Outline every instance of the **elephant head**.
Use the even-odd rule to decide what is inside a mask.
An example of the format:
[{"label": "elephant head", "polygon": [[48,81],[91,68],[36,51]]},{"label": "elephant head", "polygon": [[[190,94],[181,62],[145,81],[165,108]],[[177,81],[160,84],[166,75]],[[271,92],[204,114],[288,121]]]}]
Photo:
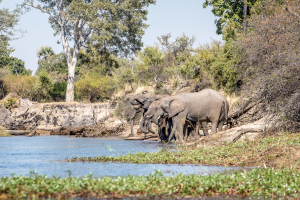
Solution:
[{"label": "elephant head", "polygon": [[129,103],[132,105],[140,105],[144,104],[144,103],[147,99],[148,98],[144,95],[135,95],[131,97],[130,96]]},{"label": "elephant head", "polygon": [[165,117],[169,117],[169,118],[173,117],[184,110],[186,106],[186,104],[181,95],[177,95],[172,97],[163,99],[160,104],[154,116],[154,123],[158,125],[160,124],[160,119]]},{"label": "elephant head", "polygon": [[[158,108],[159,104],[161,100],[156,101],[152,102],[152,103],[149,107],[147,111],[144,115],[144,116],[141,121],[140,124],[140,130],[145,133],[149,133],[147,132],[149,131],[154,134],[156,133],[152,130],[151,124],[153,117]],[[148,127],[148,131],[147,129]]]}]

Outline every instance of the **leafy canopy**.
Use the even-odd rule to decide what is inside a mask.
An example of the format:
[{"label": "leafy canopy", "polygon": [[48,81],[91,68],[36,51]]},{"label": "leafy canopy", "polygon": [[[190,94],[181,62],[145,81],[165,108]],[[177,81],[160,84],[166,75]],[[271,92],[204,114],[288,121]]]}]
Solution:
[{"label": "leafy canopy", "polygon": [[[55,30],[55,35],[61,34],[61,26],[64,25],[67,40],[79,41],[79,45],[90,44],[99,46],[98,48],[106,49],[116,54],[125,56],[140,49],[142,45],[141,39],[145,28],[149,27],[144,22],[148,13],[148,11],[144,8],[156,2],[155,0],[38,0],[41,4],[34,7],[50,14],[49,20],[53,29]],[[34,5],[28,0],[24,2]]]},{"label": "leafy canopy", "polygon": [[205,8],[209,6],[212,6],[212,13],[220,19],[216,19],[215,22],[217,29],[216,33],[219,34],[232,34],[235,28],[241,27],[241,26],[243,19],[243,15],[244,3],[246,3],[248,8],[247,11],[247,16],[250,15],[250,10],[252,6],[256,3],[260,1],[261,0],[205,0],[204,4],[203,2],[203,7]]}]

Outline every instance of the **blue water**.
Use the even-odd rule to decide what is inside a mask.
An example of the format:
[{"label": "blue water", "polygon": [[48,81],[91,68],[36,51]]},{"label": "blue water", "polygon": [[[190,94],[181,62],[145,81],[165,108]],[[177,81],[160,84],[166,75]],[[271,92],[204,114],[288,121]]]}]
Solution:
[{"label": "blue water", "polygon": [[[11,176],[12,174],[29,175],[30,169],[40,174],[44,174],[50,176],[54,175],[58,177],[64,177],[69,176],[69,169],[72,176],[83,176],[92,173],[94,177],[112,176],[111,177],[130,175],[147,175],[156,169],[161,171],[166,175],[172,175],[175,173],[185,173],[183,174],[198,173],[205,174],[224,171],[224,167],[201,166],[197,165],[155,164],[139,164],[125,163],[103,162],[81,162],[69,163],[64,161],[65,158],[80,157],[90,157],[106,155],[123,155],[127,153],[144,152],[154,152],[162,148],[162,144],[157,142],[121,140],[115,140],[112,138],[81,138],[65,136],[48,136],[28,137],[21,136],[17,137],[4,137],[0,138],[0,176]],[[226,168],[229,169],[236,169],[234,168]]]}]

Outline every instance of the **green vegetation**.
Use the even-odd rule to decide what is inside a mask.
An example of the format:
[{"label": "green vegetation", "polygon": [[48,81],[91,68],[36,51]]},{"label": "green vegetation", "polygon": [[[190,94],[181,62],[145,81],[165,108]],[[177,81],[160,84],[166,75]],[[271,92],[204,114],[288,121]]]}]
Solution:
[{"label": "green vegetation", "polygon": [[12,135],[10,134],[9,134],[1,125],[0,128],[0,137],[8,137]]},{"label": "green vegetation", "polygon": [[7,99],[5,103],[4,101],[4,106],[7,107],[5,106],[12,107],[15,103],[16,105],[17,99],[17,98],[15,98],[11,97]]},{"label": "green vegetation", "polygon": [[156,172],[144,177],[140,176],[132,176],[113,178],[102,178],[96,179],[89,175],[84,177],[76,178],[71,177],[63,178],[40,176],[33,173],[28,177],[14,176],[0,178],[0,195],[2,199],[15,198],[23,198],[27,197],[34,198],[42,197],[53,198],[84,197],[106,198],[109,197],[119,198],[131,196],[137,196],[147,198],[154,197],[158,198],[169,197],[188,197],[232,195],[237,196],[248,196],[264,198],[276,198],[281,197],[300,198],[300,173],[295,172],[291,169],[279,170],[257,168],[251,171],[237,171],[229,173],[211,174],[206,176],[200,175],[184,175],[180,174],[175,176],[165,177],[159,172]]},{"label": "green vegetation", "polygon": [[[67,162],[107,162],[107,161],[135,163],[151,163],[174,164],[197,164],[212,165],[235,166],[261,166],[265,165],[280,168],[289,167],[297,163],[300,156],[297,152],[300,150],[300,134],[283,134],[280,136],[270,136],[252,141],[237,142],[230,145],[218,145],[211,147],[206,147],[203,145],[200,147],[189,147],[181,148],[176,151],[168,149],[162,149],[158,152],[150,153],[138,152],[140,153],[129,153],[123,156],[109,156],[66,159]],[[297,169],[299,169],[300,165]]]},{"label": "green vegetation", "polygon": [[[42,5],[34,5],[34,1],[23,0],[23,3],[28,6],[39,10],[45,13],[49,14],[49,21],[56,34],[54,35],[61,35],[61,40],[68,67],[68,77],[66,97],[66,101],[70,102],[74,101],[75,67],[77,62],[79,50],[85,46],[91,45],[102,51],[121,56],[125,56],[138,50],[141,49],[142,45],[141,39],[144,32],[148,25],[143,22],[147,19],[147,12],[146,8],[151,4],[157,3],[155,0],[136,0],[133,2],[129,0],[119,1],[103,1],[97,0],[93,1],[89,0],[85,1],[66,1],[61,5],[54,1],[55,0],[45,1],[38,0]],[[74,44],[73,49],[71,49],[69,43],[71,40]]]}]

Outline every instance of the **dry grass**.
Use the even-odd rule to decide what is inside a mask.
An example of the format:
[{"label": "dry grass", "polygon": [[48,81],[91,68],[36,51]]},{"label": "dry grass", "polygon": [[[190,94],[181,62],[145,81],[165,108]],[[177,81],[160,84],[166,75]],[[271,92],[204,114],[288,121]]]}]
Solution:
[{"label": "dry grass", "polygon": [[230,166],[265,166],[277,168],[277,169],[294,167],[297,171],[300,171],[300,165],[297,164],[300,160],[300,133],[296,134],[281,133],[281,134],[272,135],[253,141],[246,141],[234,143],[230,145],[225,144],[213,146],[199,146],[180,148],[175,151],[168,149],[161,149],[160,151],[152,153],[146,153],[142,152],[133,154],[129,153],[123,156],[119,156],[115,157],[111,156],[106,156],[90,158],[78,158],[66,159],[67,162],[92,162],[109,161],[129,163],[140,163],[173,164],[196,164],[207,165]]},{"label": "dry grass", "polygon": [[1,125],[0,128],[0,137],[8,137],[12,135],[10,134],[9,134]]}]

